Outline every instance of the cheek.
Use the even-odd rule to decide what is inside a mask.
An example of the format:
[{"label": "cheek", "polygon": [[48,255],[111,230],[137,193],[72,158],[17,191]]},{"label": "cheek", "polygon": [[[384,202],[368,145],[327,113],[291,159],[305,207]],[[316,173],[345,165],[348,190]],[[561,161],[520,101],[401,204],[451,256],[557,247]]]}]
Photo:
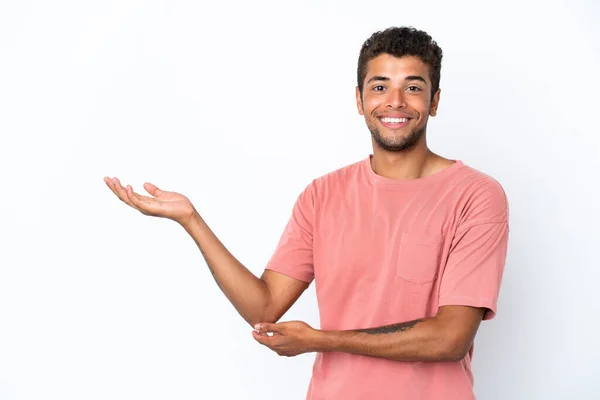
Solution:
[{"label": "cheek", "polygon": [[377,108],[378,104],[372,100],[366,99],[363,102],[363,110],[365,115],[371,115],[373,111]]},{"label": "cheek", "polygon": [[421,120],[426,119],[429,115],[431,109],[429,103],[428,103],[424,101],[417,101],[409,105],[415,111],[419,114],[419,120]]}]

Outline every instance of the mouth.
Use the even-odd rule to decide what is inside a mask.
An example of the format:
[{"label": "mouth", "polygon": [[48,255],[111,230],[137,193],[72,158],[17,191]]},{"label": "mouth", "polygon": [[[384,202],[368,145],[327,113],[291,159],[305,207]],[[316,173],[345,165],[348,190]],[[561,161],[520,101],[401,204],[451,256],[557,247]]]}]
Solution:
[{"label": "mouth", "polygon": [[392,129],[398,129],[403,127],[407,125],[411,118],[401,117],[390,117],[384,116],[382,117],[378,117],[379,121],[386,127]]}]

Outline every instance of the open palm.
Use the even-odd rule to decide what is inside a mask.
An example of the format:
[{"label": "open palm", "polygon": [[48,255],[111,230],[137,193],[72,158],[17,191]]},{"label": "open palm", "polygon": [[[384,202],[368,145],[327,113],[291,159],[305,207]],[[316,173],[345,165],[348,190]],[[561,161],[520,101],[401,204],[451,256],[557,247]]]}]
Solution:
[{"label": "open palm", "polygon": [[118,179],[105,177],[104,181],[117,197],[131,207],[139,211],[143,214],[153,216],[171,219],[181,224],[186,223],[192,216],[195,211],[194,207],[190,200],[182,194],[174,192],[164,191],[152,184],[147,182],[143,185],[145,190],[153,197],[143,196],[134,192],[130,185],[124,188]]}]

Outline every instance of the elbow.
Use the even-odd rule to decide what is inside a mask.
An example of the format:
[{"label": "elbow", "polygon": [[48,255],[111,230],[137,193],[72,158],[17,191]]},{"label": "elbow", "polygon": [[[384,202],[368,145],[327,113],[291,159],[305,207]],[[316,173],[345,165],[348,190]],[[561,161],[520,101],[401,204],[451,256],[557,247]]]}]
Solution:
[{"label": "elbow", "polygon": [[243,318],[249,323],[252,328],[259,323],[276,323],[281,317],[281,315],[278,315],[274,309],[273,305],[272,296],[268,286],[265,284],[265,291],[259,303],[255,303],[253,307],[249,308],[253,311]]},{"label": "elbow", "polygon": [[281,317],[272,312],[267,308],[262,313],[250,316],[244,319],[248,322],[252,328],[259,323],[276,323]]},{"label": "elbow", "polygon": [[471,342],[463,339],[453,338],[454,339],[445,340],[439,355],[440,361],[451,362],[458,362],[464,359],[468,353],[471,347]]},{"label": "elbow", "polygon": [[468,353],[468,350],[465,351],[464,348],[460,347],[456,347],[449,350],[445,353],[442,359],[442,361],[451,362],[457,362],[461,361],[465,358]]}]

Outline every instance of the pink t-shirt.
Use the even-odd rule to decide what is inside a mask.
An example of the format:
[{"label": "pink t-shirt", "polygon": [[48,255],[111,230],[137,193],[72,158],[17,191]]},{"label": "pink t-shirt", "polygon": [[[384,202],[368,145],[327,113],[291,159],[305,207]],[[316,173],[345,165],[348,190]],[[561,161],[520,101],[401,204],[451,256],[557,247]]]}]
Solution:
[{"label": "pink t-shirt", "polygon": [[[500,184],[490,177],[458,161],[437,174],[414,180],[393,180],[373,173],[370,157],[315,179],[298,197],[291,216],[267,268],[306,282],[315,282],[320,315],[320,328],[324,330],[348,330],[369,328],[435,316],[441,305],[464,305],[488,308],[484,320],[494,316],[506,258],[508,235],[508,208],[506,196]],[[376,399],[463,400],[474,399],[471,359],[474,351],[472,347],[468,355],[460,362],[402,362],[340,352],[317,353],[307,400],[355,400]]]}]

